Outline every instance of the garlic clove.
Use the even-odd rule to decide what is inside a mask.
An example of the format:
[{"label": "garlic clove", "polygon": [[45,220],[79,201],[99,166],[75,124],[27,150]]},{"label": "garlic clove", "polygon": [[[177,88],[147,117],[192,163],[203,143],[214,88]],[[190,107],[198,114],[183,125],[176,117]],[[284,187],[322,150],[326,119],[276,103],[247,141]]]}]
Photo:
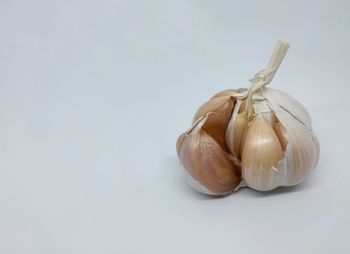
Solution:
[{"label": "garlic clove", "polygon": [[192,129],[190,133],[180,136],[179,147],[179,154],[180,162],[186,170],[190,177],[187,176],[187,179],[194,188],[201,192],[212,195],[224,195],[233,191],[238,187],[241,180],[239,170],[227,157],[225,153],[217,142],[208,134],[202,128],[205,123],[210,117],[210,114],[202,120]]},{"label": "garlic clove", "polygon": [[207,132],[216,142],[218,142],[222,149],[228,151],[226,143],[226,136],[225,138],[226,129],[230,120],[232,113],[235,99],[231,97],[218,97],[210,100],[206,103],[200,107],[195,116],[193,122],[197,121],[200,117],[206,116],[207,114],[211,115],[207,119],[203,125],[203,130]]},{"label": "garlic clove", "polygon": [[188,135],[188,134],[192,132],[193,129],[197,127],[198,123],[199,125],[200,123],[204,118],[205,117],[200,117],[193,125],[193,126],[179,136],[176,143],[176,148],[178,156],[179,156],[180,152],[180,150],[184,141]]},{"label": "garlic clove", "polygon": [[241,146],[245,130],[246,130],[247,124],[247,113],[246,111],[240,112],[242,105],[242,101],[238,100],[235,106],[235,108],[230,121],[226,130],[226,143],[232,155],[237,159],[239,159],[241,155]]},{"label": "garlic clove", "polygon": [[192,123],[194,124],[200,117],[204,117],[209,113],[214,113],[220,111],[226,111],[226,110],[232,113],[233,107],[235,100],[235,98],[228,96],[218,96],[220,97],[216,97],[209,100],[201,106],[200,107],[197,111],[193,119]]},{"label": "garlic clove", "polygon": [[180,135],[177,140],[176,144],[176,148],[178,156],[179,156],[181,147],[182,147],[182,145],[188,134],[186,133],[184,133]]},{"label": "garlic clove", "polygon": [[223,97],[232,96],[234,97],[237,92],[237,90],[231,89],[226,89],[228,90],[224,90],[215,94],[211,99],[219,97]]},{"label": "garlic clove", "polygon": [[252,121],[248,127],[246,136],[244,141],[242,155],[242,176],[247,186],[261,191],[265,191],[273,189],[282,184],[286,181],[286,164],[282,147],[278,138],[271,126],[262,116],[258,115]]},{"label": "garlic clove", "polygon": [[288,165],[288,180],[285,186],[290,186],[298,184],[304,181],[310,174],[316,166],[319,156],[319,144],[317,138],[310,129],[288,112],[278,107],[274,107],[275,114],[279,122],[275,126],[275,130],[285,150],[285,155]]}]

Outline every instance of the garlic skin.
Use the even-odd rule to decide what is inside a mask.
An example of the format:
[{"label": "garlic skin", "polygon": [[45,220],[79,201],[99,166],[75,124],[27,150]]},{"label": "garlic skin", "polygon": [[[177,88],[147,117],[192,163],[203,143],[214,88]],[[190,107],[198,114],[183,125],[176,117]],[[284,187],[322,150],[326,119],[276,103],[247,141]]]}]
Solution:
[{"label": "garlic skin", "polygon": [[271,59],[266,69],[257,73],[251,80],[252,84],[248,89],[241,88],[225,90],[216,94],[198,109],[193,119],[192,127],[178,138],[176,148],[181,163],[186,170],[186,178],[190,185],[200,192],[210,195],[224,195],[246,186],[259,191],[268,191],[281,186],[292,186],[300,183],[307,179],[316,166],[319,158],[320,148],[316,135],[313,133],[311,119],[308,113],[302,104],[284,92],[265,87],[270,83],[289,47],[287,43],[279,41],[274,51]]},{"label": "garlic skin", "polygon": [[288,164],[289,177],[287,186],[295,185],[300,183],[310,174],[317,164],[319,156],[319,144],[317,138],[313,133],[300,119],[295,117],[294,112],[288,112],[276,109],[276,116],[280,124],[276,126],[278,135],[285,148],[285,154]]},{"label": "garlic skin", "polygon": [[312,130],[311,123],[311,119],[308,113],[302,104],[299,103],[299,102],[289,95],[283,92],[276,89],[266,88],[262,91],[261,95],[267,99],[272,106],[278,107],[287,112],[290,112],[296,118],[301,122],[310,130]]}]

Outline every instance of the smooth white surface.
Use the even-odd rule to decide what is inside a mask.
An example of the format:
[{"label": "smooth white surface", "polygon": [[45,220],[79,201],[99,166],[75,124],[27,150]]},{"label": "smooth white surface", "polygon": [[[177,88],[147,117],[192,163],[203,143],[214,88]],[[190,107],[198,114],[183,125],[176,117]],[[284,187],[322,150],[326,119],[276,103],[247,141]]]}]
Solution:
[{"label": "smooth white surface", "polygon": [[[29,0],[23,1],[1,0],[0,8],[0,253],[8,254],[73,253],[281,253],[350,253],[349,133],[350,1],[227,1],[158,0],[144,1],[49,1]],[[286,92],[303,103],[312,116],[313,126],[321,145],[321,158],[311,179],[298,187],[261,193],[246,189],[224,198],[214,199],[198,194],[188,187],[182,177],[175,150],[176,137],[189,127],[194,111],[214,93],[224,89],[247,86],[249,77],[264,68],[278,39],[289,41],[291,47],[284,62],[270,86]]]}]

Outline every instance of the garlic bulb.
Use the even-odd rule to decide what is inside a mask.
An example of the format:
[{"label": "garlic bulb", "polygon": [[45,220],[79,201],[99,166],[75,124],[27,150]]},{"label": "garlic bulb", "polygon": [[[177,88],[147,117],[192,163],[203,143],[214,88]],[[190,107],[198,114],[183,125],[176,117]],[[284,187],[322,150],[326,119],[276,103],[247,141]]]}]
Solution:
[{"label": "garlic bulb", "polygon": [[177,152],[181,163],[185,169],[186,177],[190,185],[202,193],[213,195],[224,195],[234,191],[244,185],[260,191],[268,191],[280,186],[290,186],[298,184],[305,180],[316,166],[319,155],[319,144],[312,130],[311,119],[304,107],[297,101],[285,93],[265,86],[271,81],[282,61],[289,47],[287,43],[279,41],[274,51],[271,59],[266,69],[256,74],[251,80],[252,84],[248,89],[226,90],[216,94],[208,101],[199,108],[194,117],[192,127],[178,138],[177,145]]}]

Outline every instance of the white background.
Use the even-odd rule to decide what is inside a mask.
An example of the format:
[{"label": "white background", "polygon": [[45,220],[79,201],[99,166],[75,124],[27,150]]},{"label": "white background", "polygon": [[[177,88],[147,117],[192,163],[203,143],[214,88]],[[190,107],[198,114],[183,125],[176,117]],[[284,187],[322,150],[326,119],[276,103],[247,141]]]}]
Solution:
[{"label": "white background", "polygon": [[[350,1],[271,1],[152,0],[148,1],[78,1],[0,0],[0,253],[8,254],[75,253],[307,253],[350,253],[349,137]],[[193,115],[197,108],[216,92],[224,89],[249,86],[248,78],[266,66],[277,39],[288,41],[292,47],[270,87],[285,91],[303,103],[312,117],[314,130],[321,144],[321,155],[318,166],[311,178],[298,187],[263,193],[245,189],[224,198],[212,198],[198,194],[187,186],[182,177],[175,149],[176,137],[189,127]]]}]

